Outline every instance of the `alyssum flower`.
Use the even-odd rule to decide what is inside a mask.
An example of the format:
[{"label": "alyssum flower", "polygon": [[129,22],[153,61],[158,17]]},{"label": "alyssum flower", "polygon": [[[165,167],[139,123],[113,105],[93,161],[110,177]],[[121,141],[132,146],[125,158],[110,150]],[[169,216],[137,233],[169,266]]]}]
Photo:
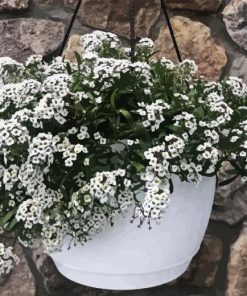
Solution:
[{"label": "alyssum flower", "polygon": [[[24,246],[30,245],[34,239],[41,238],[47,251],[52,251],[61,248],[65,237],[69,236],[76,242],[85,243],[101,230],[106,223],[114,223],[114,217],[120,213],[124,215],[129,210],[133,212],[133,220],[138,219],[140,225],[150,224],[151,220],[160,222],[168,205],[172,206],[173,175],[177,175],[182,181],[199,183],[203,176],[213,176],[217,174],[223,162],[229,161],[233,167],[232,173],[241,176],[243,182],[247,181],[247,86],[240,79],[231,77],[218,82],[208,82],[196,76],[196,64],[188,59],[177,65],[163,57],[159,62],[152,57],[153,42],[145,37],[137,46],[136,62],[132,63],[116,35],[97,31],[80,37],[83,50],[77,57],[77,63],[72,63],[60,57],[54,59],[49,63],[43,62],[41,56],[32,56],[23,64],[8,58],[0,58],[0,227],[4,233],[13,232]],[[0,244],[0,273],[9,272],[17,260],[11,249]],[[139,198],[139,192],[144,192],[144,199]]]}]

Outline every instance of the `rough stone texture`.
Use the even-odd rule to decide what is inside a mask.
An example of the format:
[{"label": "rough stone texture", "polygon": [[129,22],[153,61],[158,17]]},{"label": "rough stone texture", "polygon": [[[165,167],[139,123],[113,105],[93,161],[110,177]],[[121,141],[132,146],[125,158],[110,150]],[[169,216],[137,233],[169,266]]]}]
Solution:
[{"label": "rough stone texture", "polygon": [[193,284],[200,287],[202,286],[205,287],[213,287],[215,283],[215,279],[218,268],[218,265],[222,258],[223,252],[223,247],[222,243],[220,239],[216,237],[208,235],[206,235],[201,246],[201,248],[199,254],[199,259],[196,265],[196,269],[194,272],[194,277],[192,283]]},{"label": "rough stone texture", "polygon": [[[218,186],[217,190],[216,191],[214,204],[217,206],[224,206],[228,199],[230,199],[240,188],[244,187],[244,185],[241,181],[241,177],[239,177],[234,180],[228,184],[223,186]],[[232,166],[229,162],[224,162],[218,174],[218,180],[219,184],[228,180],[234,177],[234,175],[230,172],[234,169]]]},{"label": "rough stone texture", "polygon": [[29,4],[29,0],[0,0],[0,13],[1,11],[10,10],[18,10],[27,9]]},{"label": "rough stone texture", "polygon": [[78,2],[77,0],[64,0],[64,3],[65,7],[70,7],[68,8],[74,9],[76,6]]},{"label": "rough stone texture", "polygon": [[232,0],[228,6],[226,6],[223,12],[223,19],[225,23],[226,27],[227,30],[232,39],[242,48],[246,50],[247,50],[247,0]]},{"label": "rough stone texture", "polygon": [[[202,23],[190,20],[191,19],[179,16],[172,17],[171,21],[175,34],[183,59],[187,58],[195,60],[199,68],[199,73],[209,80],[218,80],[222,69],[226,65],[227,59],[225,51],[222,47],[218,46],[212,37],[210,29]],[[167,27],[161,27],[158,39],[155,42],[155,50],[161,50],[156,56],[158,58],[164,57],[170,58],[177,63],[177,59],[173,44]]]},{"label": "rough stone texture", "polygon": [[8,277],[8,280],[1,283],[0,286],[0,295],[3,296],[34,296],[35,294],[35,284],[33,276],[30,270],[24,255],[20,246],[17,246],[15,251],[17,253],[21,260],[20,264],[14,269]]},{"label": "rough stone texture", "polygon": [[20,61],[24,61],[27,57],[33,54],[49,55],[57,49],[62,41],[64,34],[64,27],[63,23],[54,21],[38,19],[10,19],[6,20],[0,21],[0,56],[9,56]]},{"label": "rough stone texture", "polygon": [[[83,0],[81,8],[78,15],[82,23],[99,29],[116,33],[122,36],[129,37],[130,26],[129,21],[129,0],[124,1],[122,0],[108,1],[110,0]],[[152,27],[157,20],[160,14],[160,0],[136,0],[136,32],[137,36],[142,37],[147,37],[149,34]],[[74,7],[75,1],[71,0],[67,0],[65,5]]]},{"label": "rough stone texture", "polygon": [[83,49],[80,43],[80,36],[78,35],[72,35],[69,40],[68,43],[67,47],[64,52],[64,57],[72,62],[75,62],[76,60],[75,55],[74,53],[76,52],[81,53]]},{"label": "rough stone texture", "polygon": [[42,5],[49,5],[47,6],[56,5],[57,4],[57,0],[35,0],[37,1]]},{"label": "rough stone texture", "polygon": [[222,0],[167,0],[167,3],[168,7],[172,9],[177,8],[195,10],[199,11],[203,11],[216,12],[219,8],[222,2]]},{"label": "rough stone texture", "polygon": [[247,57],[243,56],[235,59],[234,60],[232,65],[230,74],[233,76],[237,76],[243,79],[244,82],[247,83]]},{"label": "rough stone texture", "polygon": [[[102,290],[95,289],[77,284],[67,279],[60,274],[57,270],[51,258],[43,252],[42,244],[38,243],[29,251],[29,261],[33,267],[32,273],[36,275],[36,280],[38,284],[38,287],[36,296],[80,296],[84,295],[91,296],[103,296]],[[97,292],[101,290],[101,293]]]},{"label": "rough stone texture", "polygon": [[223,248],[222,241],[218,238],[212,235],[207,234],[204,238],[200,250],[193,260],[189,268],[186,272],[182,277],[182,278],[190,281],[192,285],[200,287],[204,287],[209,288],[215,286],[215,279],[218,269],[219,262],[221,261],[223,253]]},{"label": "rough stone texture", "polygon": [[211,217],[211,219],[218,221],[223,221],[229,224],[230,225],[234,225],[239,222],[247,216],[247,187],[245,184],[245,186],[241,188],[237,191],[231,195],[231,197],[227,200],[223,206],[216,207],[213,211]]},{"label": "rough stone texture", "polygon": [[[240,177],[239,177],[231,183],[222,187],[218,187],[215,197],[214,206],[211,216],[211,219],[218,221],[222,221],[227,223],[233,225],[237,223],[244,218],[247,214],[247,185],[241,182]],[[233,176],[226,173],[233,168],[229,163],[225,163],[219,175],[219,182],[223,181],[232,177]]]},{"label": "rough stone texture", "polygon": [[226,293],[226,296],[246,296],[247,292],[247,223],[245,223],[241,233],[239,237],[233,245],[232,244],[230,257],[228,265],[228,285]]}]

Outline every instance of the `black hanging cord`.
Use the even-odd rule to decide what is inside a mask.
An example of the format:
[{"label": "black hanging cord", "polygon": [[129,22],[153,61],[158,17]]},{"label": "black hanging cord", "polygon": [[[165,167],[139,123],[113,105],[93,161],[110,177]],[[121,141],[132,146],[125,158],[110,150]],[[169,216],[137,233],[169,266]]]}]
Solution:
[{"label": "black hanging cord", "polygon": [[61,47],[60,47],[58,55],[61,56],[62,56],[64,50],[66,45],[71,32],[73,26],[77,15],[79,11],[80,7],[82,3],[82,0],[79,0],[76,7],[72,17],[69,25],[63,40]]},{"label": "black hanging cord", "polygon": [[135,61],[135,8],[136,10],[135,4],[135,0],[130,0],[130,32],[131,50],[130,54],[131,60],[131,62],[134,63]]},{"label": "black hanging cord", "polygon": [[167,8],[165,2],[165,0],[161,0],[161,9],[163,10],[167,23],[170,34],[173,42],[177,57],[180,63],[181,61],[182,63],[182,59],[181,55],[176,39],[173,28],[172,27],[168,13]]},{"label": "black hanging cord", "polygon": [[[135,4],[135,0],[130,0],[130,32],[131,46],[131,50],[130,54],[132,63],[135,62],[135,11],[136,9]],[[168,27],[174,46],[179,62],[182,62],[182,58],[181,55],[175,36],[169,17],[165,2],[165,0],[161,0],[161,9],[163,10],[167,23]],[[60,47],[58,55],[62,55],[68,40],[77,15],[79,11],[80,7],[82,3],[82,0],[78,0],[78,2],[74,12],[67,30],[62,43],[61,47]]]}]

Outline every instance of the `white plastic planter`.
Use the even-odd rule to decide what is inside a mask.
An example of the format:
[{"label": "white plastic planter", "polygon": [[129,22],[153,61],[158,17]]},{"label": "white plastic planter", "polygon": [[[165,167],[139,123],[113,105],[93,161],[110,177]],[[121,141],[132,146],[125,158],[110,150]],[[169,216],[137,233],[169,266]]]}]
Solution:
[{"label": "white plastic planter", "polygon": [[75,282],[85,285],[98,288],[115,290],[120,290],[141,289],[160,285],[171,281],[178,277],[186,271],[193,257],[198,251],[207,227],[213,202],[215,190],[215,178],[203,178],[203,181],[198,185],[186,183],[181,183],[178,178],[174,178],[174,191],[172,195],[170,204],[160,225],[153,224],[153,230],[148,230],[147,224],[141,228],[137,228],[137,224],[131,224],[130,221],[132,210],[126,218],[119,215],[113,228],[108,224],[105,229],[92,240],[83,246],[73,247],[67,251],[68,241],[65,243],[63,251],[51,254],[52,257],[59,271],[66,277]]}]

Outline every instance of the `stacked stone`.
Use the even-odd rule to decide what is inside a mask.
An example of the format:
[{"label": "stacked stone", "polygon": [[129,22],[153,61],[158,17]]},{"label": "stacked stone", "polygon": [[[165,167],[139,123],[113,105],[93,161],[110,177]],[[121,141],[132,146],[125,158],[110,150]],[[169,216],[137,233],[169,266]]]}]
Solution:
[{"label": "stacked stone", "polygon": [[[222,0],[167,0],[168,7],[172,9],[174,16],[171,20],[175,33],[183,58],[193,58],[199,66],[200,74],[205,76],[209,80],[218,80],[225,66],[227,66],[229,74],[238,76],[244,78],[247,82],[247,65],[246,52],[240,50],[238,47],[246,49],[247,44],[247,27],[246,22],[247,14],[246,10],[247,0],[233,0],[226,6],[222,13]],[[121,36],[129,37],[129,11],[128,9],[129,1],[114,0],[114,2],[97,0],[83,0],[78,16],[78,20],[85,26],[112,32],[116,33]],[[159,50],[158,58],[165,55],[166,57],[176,61],[176,56],[171,38],[160,9],[160,0],[136,0],[136,33],[138,37],[152,37],[155,41],[155,49]],[[65,6],[72,9],[76,6],[77,0],[65,0]],[[71,49],[65,52],[73,59]],[[79,36],[73,36],[73,43],[75,43]],[[197,12],[203,12],[202,16]],[[222,14],[225,25],[222,22]],[[237,45],[231,41],[236,41]],[[205,26],[205,22],[209,24]],[[214,35],[218,35],[216,39]]]},{"label": "stacked stone", "polygon": [[0,3],[0,12],[7,10],[23,10],[28,8],[29,4],[29,0],[1,0]]},{"label": "stacked stone", "polygon": [[[45,19],[27,18],[16,18],[16,14],[13,14],[13,19],[11,13],[18,12],[18,15],[26,14],[32,2],[28,0],[0,0],[0,12],[2,12],[3,20],[0,15],[0,56],[9,56],[20,61],[25,61],[27,57],[33,54],[40,54],[45,56],[49,56],[57,50],[63,39],[65,26],[63,22]],[[10,18],[5,19],[7,14]]]},{"label": "stacked stone", "polygon": [[[57,271],[50,258],[42,253],[42,248],[38,246],[32,250],[25,251],[32,274],[28,270],[26,261],[24,257],[20,266],[8,279],[0,284],[0,295],[17,296],[30,296],[34,295],[51,296],[55,295],[94,296],[109,296],[114,294],[131,296],[182,295],[210,295],[247,296],[247,186],[240,183],[238,178],[231,184],[221,188],[216,193],[215,202],[207,234],[198,253],[187,272],[179,279],[168,285],[142,291],[124,293],[98,290],[78,285],[63,278]],[[199,67],[200,74],[205,76],[209,80],[218,80],[225,66],[228,74],[242,77],[247,83],[247,0],[166,0],[170,10],[172,26],[183,58],[190,58],[195,60]],[[47,56],[54,54],[61,44],[64,34],[64,30],[72,11],[79,0],[53,0],[0,0],[0,35],[0,56],[10,56],[20,61],[24,61],[29,54],[41,54]],[[66,59],[74,60],[74,51],[80,51],[79,35],[97,29],[114,32],[125,39],[129,37],[129,1],[117,0],[83,0],[73,32],[78,34],[71,37],[65,52]],[[160,50],[156,57],[166,56],[176,62],[176,57],[172,42],[160,8],[160,0],[136,0],[136,32],[138,37],[151,37],[155,42],[155,49]],[[36,10],[42,11],[42,19],[34,19],[31,12]],[[223,180],[227,179],[226,171],[230,169],[225,165],[219,177]],[[20,273],[26,281],[21,290],[17,288],[20,284]],[[12,18],[12,11],[19,11],[18,17]],[[4,19],[1,20],[1,15],[5,15]]]}]

